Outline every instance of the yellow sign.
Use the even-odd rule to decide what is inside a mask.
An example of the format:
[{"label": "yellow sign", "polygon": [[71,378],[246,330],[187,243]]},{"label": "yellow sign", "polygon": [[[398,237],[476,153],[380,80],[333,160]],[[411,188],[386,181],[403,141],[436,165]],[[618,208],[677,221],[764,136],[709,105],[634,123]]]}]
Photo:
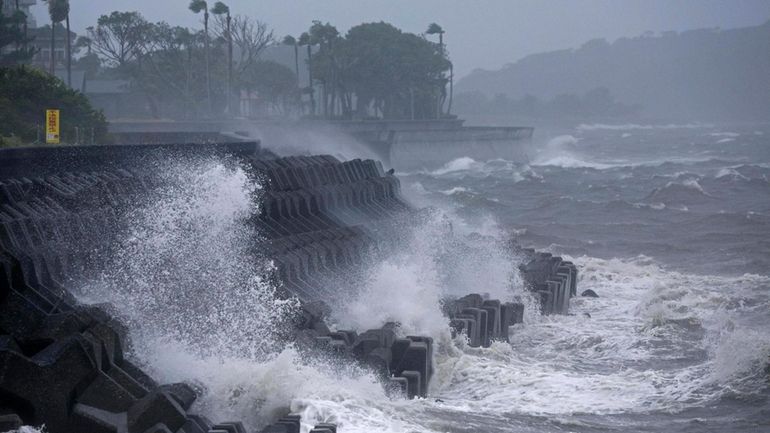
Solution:
[{"label": "yellow sign", "polygon": [[60,144],[60,114],[59,110],[54,109],[46,110],[46,143],[51,144]]}]

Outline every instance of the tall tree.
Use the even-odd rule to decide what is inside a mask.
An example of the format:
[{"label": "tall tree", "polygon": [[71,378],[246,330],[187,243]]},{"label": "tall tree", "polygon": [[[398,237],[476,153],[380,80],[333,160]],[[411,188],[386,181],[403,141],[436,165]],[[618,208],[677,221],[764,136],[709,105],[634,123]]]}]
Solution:
[{"label": "tall tree", "polygon": [[307,47],[308,78],[308,83],[307,92],[310,97],[311,112],[311,116],[315,116],[316,112],[316,105],[314,93],[313,71],[312,52],[312,41],[310,36],[308,32],[303,32],[298,41],[299,45]]},{"label": "tall tree", "polygon": [[[292,46],[294,51],[296,88],[299,89],[300,85],[299,80],[299,48],[297,39],[290,35],[284,37],[282,44]],[[296,95],[296,99],[297,109],[301,115],[301,97],[298,91]]]},{"label": "tall tree", "polygon": [[28,61],[35,55],[35,50],[26,46],[29,40],[25,35],[20,24],[22,22],[26,22],[26,15],[21,11],[16,11],[10,16],[0,13],[0,66],[8,66]]},{"label": "tall tree", "polygon": [[231,107],[233,83],[233,41],[231,27],[231,21],[230,8],[221,1],[217,1],[211,11],[214,15],[218,16],[225,15],[226,24],[225,33],[228,46],[228,63],[227,82],[226,95],[227,99],[226,110],[227,114],[232,113]]},{"label": "tall tree", "polygon": [[207,102],[209,110],[209,114],[211,114],[212,103],[211,102],[211,90],[210,67],[210,57],[209,30],[209,14],[207,2],[204,0],[190,0],[189,8],[192,12],[197,14],[203,11],[204,19],[204,34],[205,56],[206,84],[207,98]]},{"label": "tall tree", "polygon": [[48,10],[51,21],[51,38],[49,71],[51,75],[55,75],[55,28],[57,23],[61,23],[66,18],[69,13],[69,4],[68,0],[48,0]]},{"label": "tall tree", "polygon": [[437,34],[439,35],[439,46],[443,54],[443,35],[445,32],[441,26],[435,23],[431,23],[428,27],[426,34],[432,35]]},{"label": "tall tree", "polygon": [[295,73],[297,80],[297,84],[299,87],[299,70],[298,47],[297,39],[290,35],[284,37],[282,42],[284,45],[293,46],[294,50],[295,68]]},{"label": "tall tree", "polygon": [[[246,72],[259,58],[263,51],[275,41],[273,31],[264,23],[242,15],[234,15],[231,20],[230,33],[234,47],[233,68],[233,83],[235,94],[244,88],[243,83]],[[226,40],[227,28],[226,19],[221,16],[215,16],[213,31],[218,38]]]},{"label": "tall tree", "polygon": [[72,87],[71,73],[72,59],[72,50],[70,24],[70,13],[69,0],[63,0],[67,2],[66,26],[66,60],[67,78],[67,82],[68,86]]},{"label": "tall tree", "polygon": [[[436,23],[431,23],[428,27],[426,34],[432,35],[437,34],[439,35],[439,50],[442,56],[445,54],[445,50],[443,40],[443,36],[445,32],[441,26]],[[450,92],[449,107],[447,113],[451,110],[453,89],[453,68],[450,62],[450,78],[449,82],[450,86]],[[441,110],[444,104],[445,94],[445,87],[442,90],[442,98],[439,102],[437,106],[437,112],[436,114],[437,118],[440,116]]]},{"label": "tall tree", "polygon": [[247,70],[244,79],[244,84],[248,90],[257,90],[261,100],[268,104],[274,113],[281,114],[285,114],[295,106],[294,102],[298,91],[297,82],[292,71],[285,66],[275,62],[269,61],[257,61]]},{"label": "tall tree", "polygon": [[312,45],[318,45],[319,49],[314,64],[316,80],[320,82],[322,87],[323,115],[327,118],[334,115],[336,103],[338,70],[335,46],[339,38],[339,32],[334,26],[328,23],[324,24],[319,21],[314,21],[308,32],[310,36],[310,41]]},{"label": "tall tree", "polygon": [[88,27],[87,32],[90,42],[89,47],[106,62],[108,66],[116,67],[121,70],[129,63],[137,58],[146,47],[151,26],[138,12],[119,12],[115,11],[108,15],[103,15],[98,18],[97,27]]},{"label": "tall tree", "polygon": [[411,118],[413,112],[415,118],[422,119],[435,117],[437,102],[441,95],[439,89],[446,84],[445,72],[449,67],[450,62],[441,51],[436,49],[436,45],[419,36],[403,32],[386,22],[361,24],[350,29],[345,37],[344,49],[336,56],[349,59],[343,73],[343,83],[349,91],[356,94],[356,112],[362,116],[368,115],[370,109],[374,110],[374,114],[389,118]]}]

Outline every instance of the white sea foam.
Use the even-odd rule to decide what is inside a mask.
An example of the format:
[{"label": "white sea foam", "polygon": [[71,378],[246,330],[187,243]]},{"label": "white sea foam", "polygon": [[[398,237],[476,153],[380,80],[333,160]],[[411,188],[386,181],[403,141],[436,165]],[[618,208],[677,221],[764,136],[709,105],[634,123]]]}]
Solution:
[{"label": "white sea foam", "polygon": [[722,138],[717,141],[717,144],[721,144],[725,143],[734,142],[735,140],[735,138]]},{"label": "white sea foam", "polygon": [[455,187],[441,191],[440,192],[445,195],[451,195],[459,193],[465,193],[470,191],[471,190],[465,187],[457,186]]},{"label": "white sea foam", "polygon": [[714,132],[709,134],[710,136],[715,137],[721,137],[736,138],[740,136],[741,134],[733,132]]},{"label": "white sea foam", "polygon": [[468,157],[462,157],[453,160],[447,163],[442,167],[432,172],[433,175],[444,175],[449,173],[461,171],[465,171],[480,167],[482,164],[478,162],[472,158]]},{"label": "white sea foam", "polygon": [[651,124],[647,125],[639,124],[604,124],[599,123],[595,124],[580,124],[575,128],[579,131],[612,130],[620,131],[627,130],[660,130],[683,129],[691,129],[712,128],[713,124],[703,123],[673,124]]},{"label": "white sea foam", "polygon": [[[320,421],[336,422],[346,432],[445,431],[442,420],[462,419],[462,415],[482,412],[502,417],[514,413],[566,416],[578,412],[597,414],[677,409],[709,402],[751,378],[770,348],[765,335],[733,318],[745,300],[770,283],[770,278],[747,274],[735,278],[694,275],[666,270],[645,256],[627,260],[570,257],[580,268],[580,290],[594,289],[602,296],[597,299],[577,298],[572,301],[573,316],[539,317],[536,303],[520,284],[515,261],[503,247],[504,232],[491,217],[471,224],[446,208],[408,235],[402,253],[372,267],[359,296],[352,299],[336,319],[339,326],[367,329],[391,320],[401,322],[404,333],[421,333],[436,337],[436,371],[429,398],[410,401],[389,399],[372,375],[353,366],[320,360],[311,362],[290,347],[266,354],[262,346],[292,307],[271,303],[271,287],[253,274],[269,270],[269,262],[244,252],[240,236],[259,236],[241,224],[260,191],[244,173],[213,163],[189,172],[200,185],[190,190],[175,188],[133,215],[143,230],[134,230],[121,258],[136,260],[130,267],[107,269],[101,280],[111,290],[120,290],[118,284],[131,283],[126,296],[167,296],[174,284],[195,287],[183,273],[201,265],[203,255],[216,259],[216,268],[202,268],[229,276],[215,290],[235,297],[210,310],[202,323],[192,316],[193,327],[185,324],[190,311],[159,310],[177,318],[152,322],[148,314],[164,306],[140,304],[123,314],[156,324],[157,332],[136,331],[143,363],[163,382],[186,380],[199,383],[206,391],[194,409],[216,420],[239,419],[255,429],[288,408],[304,416],[303,430]],[[446,319],[440,315],[438,300],[446,294],[464,294],[483,291],[507,301],[519,295],[526,303],[526,323],[513,326],[511,344],[495,343],[491,349],[472,348],[448,338]],[[444,174],[478,169],[486,170],[498,163],[482,164],[467,158],[448,164]],[[665,362],[681,358],[680,349],[705,352],[704,359],[682,367],[672,367]],[[417,182],[407,189],[426,200],[432,195]],[[202,350],[189,337],[196,333],[215,350]],[[687,179],[677,185],[703,192],[697,179]],[[83,291],[97,301],[121,295],[97,296],[104,292]],[[215,281],[204,277],[201,284],[209,291]],[[704,332],[703,339],[687,337],[686,332]],[[243,302],[249,307],[236,310],[228,306]],[[182,323],[182,332],[163,327]],[[452,234],[464,238],[465,247],[455,242]],[[574,146],[566,137],[560,146]],[[444,194],[432,194],[448,202]]]},{"label": "white sea foam", "polygon": [[575,150],[579,139],[571,135],[561,135],[551,139],[540,149],[532,164],[536,166],[556,166],[564,168],[584,168],[605,169],[613,167],[616,165],[599,162],[588,161],[582,156],[578,156]]},{"label": "white sea foam", "polygon": [[744,180],[748,180],[750,179],[743,175],[733,168],[729,167],[726,167],[719,170],[715,176],[715,179],[722,179],[727,178]]},{"label": "white sea foam", "polygon": [[448,320],[440,313],[440,301],[447,296],[463,296],[470,293],[486,293],[495,299],[511,300],[516,292],[517,283],[513,257],[507,252],[499,237],[501,231],[494,220],[490,219],[479,223],[471,233],[462,221],[438,210],[430,219],[412,229],[398,252],[380,263],[373,264],[359,294],[349,299],[335,314],[335,322],[342,328],[351,328],[361,331],[381,326],[388,321],[400,323],[403,332],[407,334],[426,335],[441,339],[448,329]]},{"label": "white sea foam", "polygon": [[616,165],[588,161],[574,156],[562,155],[536,161],[532,165],[545,166],[556,166],[564,168],[591,168],[600,170],[615,167]]},{"label": "white sea foam", "polygon": [[248,221],[260,189],[241,168],[229,167],[219,160],[205,160],[167,165],[160,168],[161,178],[157,189],[127,209],[123,217],[129,228],[123,235],[102,269],[95,270],[78,292],[83,302],[112,302],[121,309],[120,313],[139,342],[160,336],[170,340],[177,339],[211,352],[233,351],[255,356],[261,351],[269,351],[280,322],[293,307],[293,302],[274,303],[274,289],[264,278],[271,270],[271,262],[255,253],[254,243],[259,241],[259,235]]},{"label": "white sea foam", "polygon": [[689,188],[693,189],[705,195],[708,195],[704,190],[697,180],[698,179],[689,178],[684,180],[683,179],[682,185]]},{"label": "white sea foam", "polygon": [[[571,259],[581,267],[581,289],[594,289],[601,298],[575,298],[572,303],[573,316],[554,316],[513,329],[512,346],[498,345],[487,351],[464,348],[462,354],[443,361],[452,364],[451,375],[436,392],[453,410],[470,412],[548,414],[643,412],[656,409],[673,410],[688,406],[698,406],[719,397],[730,386],[755,375],[770,349],[770,336],[757,336],[758,331],[735,327],[727,336],[718,335],[723,328],[712,320],[741,307],[737,301],[770,283],[770,278],[754,275],[735,277],[702,276],[666,271],[646,257],[626,260],[580,257]],[[669,369],[666,361],[681,359],[682,350],[700,351],[705,343],[709,356],[704,360],[681,368]],[[682,334],[703,329],[707,336],[705,342]],[[741,353],[736,357],[727,355],[731,351]],[[716,335],[712,347],[711,335]],[[683,328],[692,325],[692,331]]]}]

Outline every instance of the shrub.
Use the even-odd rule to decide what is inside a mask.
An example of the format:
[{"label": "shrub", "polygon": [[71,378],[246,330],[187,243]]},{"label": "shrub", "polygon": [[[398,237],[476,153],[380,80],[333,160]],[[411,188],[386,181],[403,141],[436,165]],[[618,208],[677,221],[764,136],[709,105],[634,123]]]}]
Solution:
[{"label": "shrub", "polygon": [[[95,142],[102,143],[108,141],[107,122],[102,112],[93,109],[85,95],[68,87],[64,82],[39,70],[25,66],[0,68],[0,131],[0,136],[18,137],[27,142],[35,141],[38,136],[38,128],[42,128],[45,122],[45,109],[59,109],[61,114],[60,126],[62,142],[75,142],[77,127],[89,135],[92,128]],[[44,139],[44,130],[39,136]]]}]

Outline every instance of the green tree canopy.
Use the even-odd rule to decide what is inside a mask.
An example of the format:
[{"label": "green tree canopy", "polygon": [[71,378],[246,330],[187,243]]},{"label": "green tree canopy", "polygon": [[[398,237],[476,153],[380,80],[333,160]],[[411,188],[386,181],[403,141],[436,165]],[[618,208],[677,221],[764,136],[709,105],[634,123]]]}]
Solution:
[{"label": "green tree canopy", "polygon": [[333,26],[315,21],[308,32],[309,43],[319,46],[318,53],[314,55],[312,65],[313,76],[324,88],[324,94],[339,101],[330,103],[332,107],[341,107],[343,116],[350,117],[355,111],[359,116],[380,115],[386,118],[434,118],[440,115],[440,106],[447,82],[446,73],[451,65],[445,53],[440,46],[412,33],[404,32],[385,22],[361,24],[350,29],[344,37],[340,37]]},{"label": "green tree canopy", "polygon": [[202,11],[206,11],[207,5],[206,1],[202,0],[192,0],[189,5],[188,8],[194,13],[198,13]]},{"label": "green tree canopy", "polygon": [[259,97],[280,110],[286,110],[289,106],[293,105],[298,91],[296,84],[296,77],[293,71],[288,67],[272,61],[257,61],[246,71],[243,84],[245,88],[258,92]]},{"label": "green tree canopy", "polygon": [[226,14],[230,13],[230,10],[228,6],[222,2],[221,1],[217,1],[213,7],[211,9],[211,13],[218,15]]},{"label": "green tree canopy", "polygon": [[103,15],[98,18],[97,27],[88,27],[87,31],[91,49],[105,61],[108,65],[120,67],[133,60],[145,50],[149,37],[151,26],[138,12],[121,12],[115,11],[108,15]]}]

